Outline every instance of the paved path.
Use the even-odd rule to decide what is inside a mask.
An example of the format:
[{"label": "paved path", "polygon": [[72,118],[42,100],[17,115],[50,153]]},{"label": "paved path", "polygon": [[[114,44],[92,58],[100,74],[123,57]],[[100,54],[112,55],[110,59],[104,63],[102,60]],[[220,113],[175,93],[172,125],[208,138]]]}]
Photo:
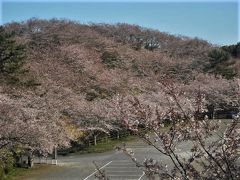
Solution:
[{"label": "paved path", "polygon": [[[27,178],[26,180],[94,180],[96,171],[93,162],[94,161],[105,171],[108,177],[112,180],[141,180],[145,179],[143,172],[135,166],[135,164],[125,155],[119,151],[113,151],[109,152],[96,154],[74,155],[66,156],[58,156],[58,164],[61,168],[55,168],[56,170],[47,171],[36,177]],[[135,154],[135,156],[140,162],[147,158],[151,157],[155,159],[163,162],[168,165],[170,164],[169,168],[171,168],[172,161],[166,156],[162,155],[155,149],[145,144],[140,140],[133,143],[128,143],[126,147],[132,148]],[[178,148],[182,150],[178,152],[178,155],[182,157],[187,156],[190,154],[189,150],[191,146],[191,142],[183,142],[178,145]]]}]

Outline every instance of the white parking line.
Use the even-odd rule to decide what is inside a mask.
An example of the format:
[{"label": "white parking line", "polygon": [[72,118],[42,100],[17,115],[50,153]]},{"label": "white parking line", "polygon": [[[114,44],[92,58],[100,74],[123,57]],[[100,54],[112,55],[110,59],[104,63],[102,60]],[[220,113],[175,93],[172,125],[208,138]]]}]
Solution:
[{"label": "white parking line", "polygon": [[145,172],[143,172],[143,173],[139,178],[138,180],[142,180],[141,179],[145,174]]},{"label": "white parking line", "polygon": [[[84,179],[85,180],[86,180],[90,177],[94,175],[96,172],[97,174],[97,170],[95,171]],[[111,163],[113,162],[111,161],[109,162],[103,166],[99,168],[101,170],[102,169]]]}]

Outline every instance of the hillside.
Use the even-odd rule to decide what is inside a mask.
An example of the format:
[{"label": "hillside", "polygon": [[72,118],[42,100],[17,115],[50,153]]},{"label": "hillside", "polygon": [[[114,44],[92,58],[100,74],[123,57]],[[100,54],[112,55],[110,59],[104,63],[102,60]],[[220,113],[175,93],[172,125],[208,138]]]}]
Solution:
[{"label": "hillside", "polygon": [[[51,80],[61,86],[73,88],[82,92],[86,91],[89,87],[97,84],[112,87],[120,83],[117,79],[120,79],[117,75],[121,74],[127,76],[120,78],[121,83],[130,77],[136,79],[141,79],[141,81],[145,79],[163,75],[164,74],[170,75],[183,80],[191,76],[192,70],[203,73],[204,65],[208,63],[207,56],[213,46],[204,41],[185,37],[175,37],[171,35],[148,29],[145,29],[137,26],[124,24],[112,25],[83,25],[73,22],[53,20],[47,21],[33,19],[21,24],[15,23],[9,24],[5,26],[6,31],[15,31],[17,41],[26,45],[27,56],[26,67],[37,76],[38,81],[44,81]],[[117,82],[106,82],[103,76],[109,73],[113,77],[110,81],[114,80]],[[80,81],[81,85],[77,82]]]},{"label": "hillside", "polygon": [[[93,24],[87,25],[65,20],[45,20],[31,19],[22,23],[13,23],[7,24],[2,27],[5,32],[12,34],[16,44],[24,45],[24,60],[20,70],[13,73],[4,72],[0,73],[0,89],[1,115],[7,119],[12,119],[19,116],[19,131],[30,128],[24,122],[28,119],[35,119],[34,123],[43,123],[45,129],[32,130],[42,132],[43,137],[40,144],[35,145],[39,148],[43,146],[47,149],[52,149],[55,144],[65,144],[69,138],[74,138],[75,124],[80,130],[91,126],[86,122],[80,124],[78,120],[86,121],[87,117],[94,114],[99,117],[106,100],[112,99],[117,95],[147,95],[158,91],[158,81],[163,78],[171,78],[180,84],[189,84],[199,82],[203,84],[215,82],[221,90],[221,82],[227,83],[223,77],[216,80],[211,75],[209,82],[202,74],[207,73],[220,74],[227,78],[238,76],[239,62],[235,63],[240,56],[229,55],[226,49],[214,46],[203,40],[172,35],[134,25],[124,24],[109,25],[105,24]],[[104,126],[104,122],[98,119],[94,126],[100,128]],[[30,127],[31,139],[39,138],[38,134],[34,136]],[[14,127],[9,127],[9,132],[14,132]],[[223,89],[220,93],[224,94],[227,90]],[[227,54],[227,58],[220,59]],[[27,143],[30,137],[26,137]],[[63,132],[58,134],[55,132]]]},{"label": "hillside", "polygon": [[151,90],[159,77],[166,75],[187,82],[193,78],[195,73],[203,72],[204,65],[208,63],[207,59],[207,55],[213,47],[205,41],[183,37],[177,37],[164,33],[132,25],[124,24],[112,25],[102,24],[84,25],[69,21],[51,20],[49,21],[33,19],[23,23],[13,23],[5,25],[4,29],[8,32],[14,32],[17,43],[24,44],[26,48],[26,57],[23,69],[28,71],[27,75],[21,75],[22,82],[27,78],[28,87],[18,88],[16,85],[17,91],[10,86],[2,85],[2,94],[17,93],[20,99],[25,94],[29,93],[33,96],[38,96],[49,95],[52,99],[55,95],[57,99],[64,98],[68,105],[63,105],[64,109],[68,108],[72,109],[78,107],[78,103],[85,99],[89,101],[99,98],[102,99],[110,97],[117,93],[130,94]]}]

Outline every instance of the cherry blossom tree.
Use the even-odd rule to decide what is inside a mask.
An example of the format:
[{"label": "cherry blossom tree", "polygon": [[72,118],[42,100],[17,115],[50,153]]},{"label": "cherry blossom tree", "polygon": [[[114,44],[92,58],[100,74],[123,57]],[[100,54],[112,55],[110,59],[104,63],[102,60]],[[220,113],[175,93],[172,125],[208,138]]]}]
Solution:
[{"label": "cherry blossom tree", "polygon": [[209,116],[210,118],[214,118],[216,110],[220,110],[237,109],[239,103],[238,94],[239,88],[236,79],[232,80],[228,80],[223,78],[220,76],[214,77],[216,76],[205,74],[198,74],[195,79],[195,80],[190,83],[189,84],[189,85],[185,87],[187,92],[188,91],[193,93],[199,90],[203,94],[205,95],[206,101],[206,105],[208,108]]},{"label": "cherry blossom tree", "polygon": [[17,147],[29,153],[30,161],[32,161],[32,154],[37,153],[43,155],[47,155],[48,153],[52,153],[53,149],[58,147],[67,146],[69,145],[69,141],[73,138],[72,134],[66,129],[66,124],[63,120],[62,114],[59,107],[62,103],[61,99],[56,99],[56,101],[52,101],[53,95],[43,97],[37,96],[32,96],[31,91],[23,93],[15,91],[15,96],[18,98],[13,98],[6,93],[1,88],[0,103],[0,150],[4,148],[14,152]]},{"label": "cherry blossom tree", "polygon": [[[237,119],[228,122],[226,126],[222,127],[222,123],[214,120],[208,120],[208,117],[202,118],[201,114],[206,110],[205,106],[205,96],[200,89],[194,94],[189,93],[170,81],[165,80],[161,82],[164,96],[161,96],[160,102],[166,101],[168,103],[166,107],[161,107],[158,103],[153,105],[145,100],[134,98],[130,99],[129,104],[128,111],[125,111],[123,121],[126,126],[134,132],[149,145],[155,148],[158,152],[167,157],[171,160],[172,164],[165,164],[154,159],[145,159],[144,162],[139,162],[135,157],[133,152],[125,147],[119,148],[134,161],[139,168],[143,169],[146,175],[150,179],[210,179],[238,179],[240,175],[239,172],[239,156],[238,151],[240,140],[238,135],[240,130],[238,124],[239,120]],[[188,156],[182,156],[179,148],[182,143],[190,147],[187,151]],[[166,131],[164,129],[166,116],[170,122],[170,128]],[[148,131],[141,131],[138,126],[142,123]]]}]

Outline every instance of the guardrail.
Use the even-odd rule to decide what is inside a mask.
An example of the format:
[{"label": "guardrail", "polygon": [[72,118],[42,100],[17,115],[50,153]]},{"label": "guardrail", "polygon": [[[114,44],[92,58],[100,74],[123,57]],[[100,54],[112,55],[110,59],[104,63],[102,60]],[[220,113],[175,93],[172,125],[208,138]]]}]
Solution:
[{"label": "guardrail", "polygon": [[52,159],[52,157],[37,157],[35,158],[34,159],[34,164],[46,164],[57,165],[58,163],[57,159]]}]

